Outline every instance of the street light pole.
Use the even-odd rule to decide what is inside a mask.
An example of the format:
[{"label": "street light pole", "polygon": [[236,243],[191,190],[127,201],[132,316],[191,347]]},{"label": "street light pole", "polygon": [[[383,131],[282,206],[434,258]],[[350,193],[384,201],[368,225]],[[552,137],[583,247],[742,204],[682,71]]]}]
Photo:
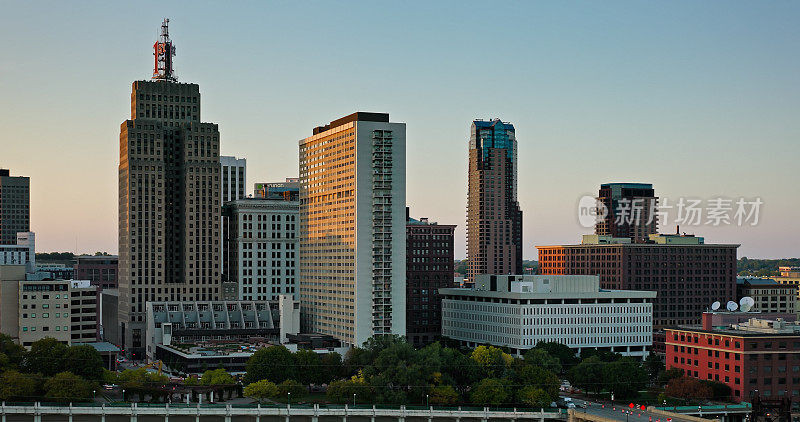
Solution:
[{"label": "street light pole", "polygon": [[125,389],[122,389],[122,400],[124,403],[125,399]]},{"label": "street light pole", "polygon": [[426,407],[429,407],[429,394],[426,394]]},{"label": "street light pole", "polygon": [[287,408],[290,404],[291,396],[291,392],[287,392],[288,397],[287,398]]},{"label": "street light pole", "polygon": [[353,406],[357,405],[356,404],[356,393],[353,393]]}]

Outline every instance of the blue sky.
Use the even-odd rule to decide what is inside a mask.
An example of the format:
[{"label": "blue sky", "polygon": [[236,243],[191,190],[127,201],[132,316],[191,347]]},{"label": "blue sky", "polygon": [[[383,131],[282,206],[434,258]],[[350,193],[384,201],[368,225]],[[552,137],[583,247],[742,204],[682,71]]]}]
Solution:
[{"label": "blue sky", "polygon": [[534,245],[574,243],[587,231],[578,224],[576,206],[582,194],[595,194],[600,183],[616,181],[652,182],[660,197],[761,197],[764,202],[758,226],[681,228],[705,236],[707,242],[741,243],[740,257],[800,257],[798,211],[800,112],[799,3],[795,2],[370,2],[159,2],[4,2],[0,24],[0,150],[0,166],[32,178],[32,223],[41,250],[116,251],[119,124],[128,117],[131,81],[150,78],[153,46],[162,17],[171,18],[171,35],[177,47],[176,72],[181,81],[201,84],[203,120],[220,124],[222,153],[248,158],[248,184],[297,176],[297,140],[309,135],[313,127],[358,110],[389,112],[393,121],[407,122],[408,200],[413,215],[458,225],[456,257],[464,257],[468,133],[471,119],[498,117],[515,125],[519,142],[519,199],[524,212],[524,257],[536,258]]}]

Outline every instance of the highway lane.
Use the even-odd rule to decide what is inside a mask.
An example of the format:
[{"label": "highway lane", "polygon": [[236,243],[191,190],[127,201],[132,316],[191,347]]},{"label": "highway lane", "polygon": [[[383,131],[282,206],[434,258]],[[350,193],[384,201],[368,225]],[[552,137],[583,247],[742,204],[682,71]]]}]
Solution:
[{"label": "highway lane", "polygon": [[669,418],[662,415],[652,414],[648,411],[637,408],[631,409],[628,404],[623,404],[617,403],[613,405],[606,403],[602,403],[594,402],[573,398],[572,401],[575,405],[574,411],[581,412],[627,422],[692,422],[689,420],[681,417]]}]

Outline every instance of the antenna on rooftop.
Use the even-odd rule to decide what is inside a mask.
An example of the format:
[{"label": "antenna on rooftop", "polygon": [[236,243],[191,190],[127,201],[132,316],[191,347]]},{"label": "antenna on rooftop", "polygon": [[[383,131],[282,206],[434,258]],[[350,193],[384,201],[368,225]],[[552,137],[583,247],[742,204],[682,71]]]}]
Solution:
[{"label": "antenna on rooftop", "polygon": [[154,48],[155,64],[152,79],[155,80],[176,82],[178,78],[174,75],[173,58],[176,51],[174,46],[169,37],[169,19],[164,19],[162,22],[160,35],[153,47]]},{"label": "antenna on rooftop", "polygon": [[738,305],[737,303],[733,301],[729,301],[727,304],[727,309],[732,312],[737,310],[738,309]]},{"label": "antenna on rooftop", "polygon": [[713,311],[717,311],[720,308],[721,304],[719,301],[716,301],[712,303],[711,308]]},{"label": "antenna on rooftop", "polygon": [[747,312],[751,310],[755,302],[753,298],[748,296],[742,298],[739,303],[740,309],[743,312]]}]

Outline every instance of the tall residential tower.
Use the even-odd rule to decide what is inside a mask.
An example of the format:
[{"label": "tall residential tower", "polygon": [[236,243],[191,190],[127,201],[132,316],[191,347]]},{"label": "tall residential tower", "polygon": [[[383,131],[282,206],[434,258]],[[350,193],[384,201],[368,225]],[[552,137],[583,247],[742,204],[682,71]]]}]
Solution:
[{"label": "tall residential tower", "polygon": [[220,184],[219,133],[216,123],[201,123],[199,85],[179,82],[173,73],[172,60],[174,50],[165,19],[159,40],[154,45],[156,64],[152,81],[134,81],[131,96],[131,119],[122,123],[120,137],[119,194],[119,342],[126,352],[141,356],[145,345],[145,303],[149,301],[214,301],[220,296]]},{"label": "tall residential tower", "polygon": [[468,277],[470,281],[474,281],[475,277],[482,274],[522,274],[522,214],[517,199],[517,142],[513,125],[497,119],[489,121],[477,120],[472,123],[469,150],[468,198],[467,211],[467,237]]},{"label": "tall residential tower", "polygon": [[313,129],[313,136],[299,141],[300,209],[299,292],[304,331],[332,335],[347,344],[361,346],[369,337],[386,334],[405,334],[406,260],[405,179],[405,123],[389,123],[389,114],[358,112]]}]

